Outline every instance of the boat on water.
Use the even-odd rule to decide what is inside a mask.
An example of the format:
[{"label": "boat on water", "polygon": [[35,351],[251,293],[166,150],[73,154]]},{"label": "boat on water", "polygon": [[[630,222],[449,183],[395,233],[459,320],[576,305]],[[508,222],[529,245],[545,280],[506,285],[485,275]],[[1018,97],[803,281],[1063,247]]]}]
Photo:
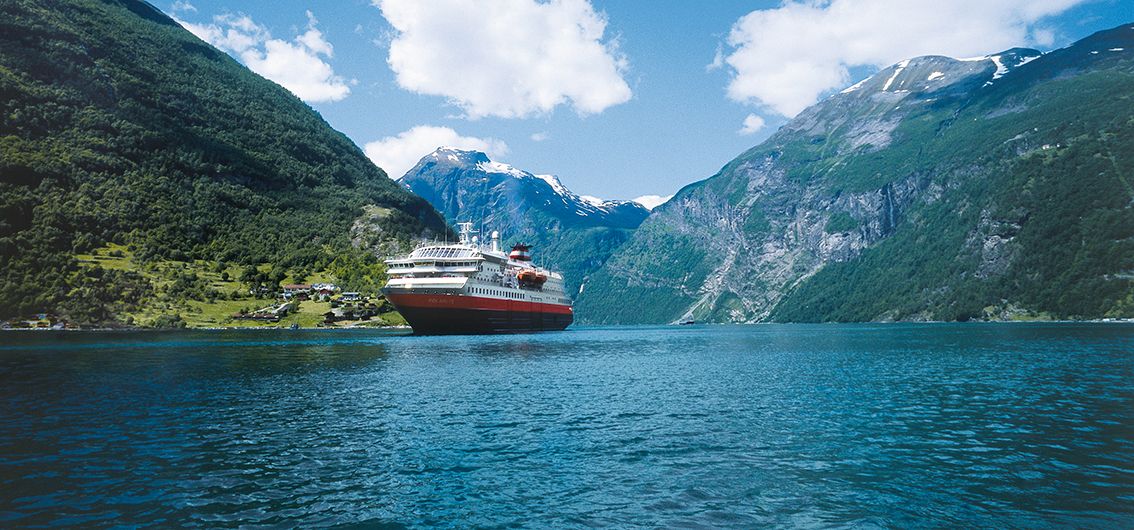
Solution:
[{"label": "boat on water", "polygon": [[381,291],[403,316],[417,334],[484,334],[564,330],[573,322],[573,304],[565,292],[562,274],[532,264],[529,245],[516,244],[507,254],[500,247],[499,233],[493,231],[488,246],[479,241],[470,223],[459,223],[460,242],[422,244],[407,256],[387,260],[389,280]]}]

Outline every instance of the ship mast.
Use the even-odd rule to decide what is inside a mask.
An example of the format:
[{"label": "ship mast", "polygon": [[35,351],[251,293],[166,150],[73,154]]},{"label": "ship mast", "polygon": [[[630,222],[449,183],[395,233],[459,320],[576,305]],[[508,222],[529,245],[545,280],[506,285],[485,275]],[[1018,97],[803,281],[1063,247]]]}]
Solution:
[{"label": "ship mast", "polygon": [[458,222],[457,224],[459,229],[460,243],[463,245],[471,245],[471,238],[472,234],[480,233],[472,228],[473,224],[472,222]]}]

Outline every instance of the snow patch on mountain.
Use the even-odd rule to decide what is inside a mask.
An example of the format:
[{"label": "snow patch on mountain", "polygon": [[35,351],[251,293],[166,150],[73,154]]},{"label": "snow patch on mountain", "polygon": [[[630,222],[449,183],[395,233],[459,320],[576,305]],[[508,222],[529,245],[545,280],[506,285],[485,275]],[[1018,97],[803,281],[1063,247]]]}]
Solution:
[{"label": "snow patch on mountain", "polygon": [[506,164],[489,160],[488,162],[481,162],[476,165],[477,169],[488,173],[506,174],[518,178],[523,178],[530,175],[530,174]]},{"label": "snow patch on mountain", "polygon": [[995,55],[988,58],[996,65],[997,69],[994,73],[992,79],[993,80],[999,79],[1004,75],[1008,73],[1009,69],[1005,66],[1001,59],[1001,56]]},{"label": "snow patch on mountain", "polygon": [[993,62],[997,68],[991,79],[984,84],[984,86],[992,85],[994,81],[1001,78],[1013,70],[1030,62],[1040,57],[1040,55],[1030,56],[1011,56],[1007,59],[1016,59],[1015,63],[1011,65],[1003,55],[993,55],[986,57]]},{"label": "snow patch on mountain", "polygon": [[945,75],[944,73],[939,71],[935,71],[928,76],[927,81],[934,81],[934,80],[943,78]]},{"label": "snow patch on mountain", "polygon": [[866,82],[870,80],[873,76],[864,79],[842,90],[840,93],[844,94],[848,94],[853,92],[861,88]]},{"label": "snow patch on mountain", "polygon": [[443,155],[450,163],[459,163],[461,158],[456,154],[460,151],[454,147],[446,146],[441,146],[430,155],[435,159],[440,160]]},{"label": "snow patch on mountain", "polygon": [[909,59],[899,62],[893,74],[887,81],[883,87],[881,91],[887,91],[891,85],[901,72],[909,65],[910,61]]},{"label": "snow patch on mountain", "polygon": [[555,175],[544,174],[542,175],[534,175],[535,177],[540,179],[547,183],[558,194],[566,196],[574,196],[574,194],[563,185]]}]

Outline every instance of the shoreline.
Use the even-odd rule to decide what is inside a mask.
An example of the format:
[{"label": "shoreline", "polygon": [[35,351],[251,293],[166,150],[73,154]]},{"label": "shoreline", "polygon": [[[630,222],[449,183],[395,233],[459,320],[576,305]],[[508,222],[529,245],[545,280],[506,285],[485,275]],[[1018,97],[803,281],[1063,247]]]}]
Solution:
[{"label": "shoreline", "polygon": [[174,328],[126,327],[107,327],[76,329],[28,328],[0,328],[0,332],[102,332],[117,331],[132,332],[207,331],[341,331],[372,330],[411,330],[409,325],[393,325],[391,326],[343,326],[321,327],[306,327],[292,328],[284,326],[274,327],[267,326],[247,327],[196,327]]},{"label": "shoreline", "polygon": [[[967,325],[992,324],[1056,324],[1060,325],[1077,324],[1134,324],[1134,319],[1091,319],[1089,320],[989,320],[958,322],[944,321],[884,321],[872,322],[766,322],[744,323],[698,323],[692,326],[678,326],[671,324],[632,324],[594,325],[580,324],[580,327],[599,327],[603,328],[632,327],[678,327],[694,328],[706,326],[754,326],[777,325],[936,325],[956,324]],[[0,332],[106,332],[119,331],[126,332],[237,331],[343,331],[376,330],[394,331],[399,330],[413,331],[410,325],[392,325],[390,326],[341,326],[292,328],[284,326],[230,327],[196,327],[174,328],[124,327],[108,327],[76,329],[28,328],[0,328]]]}]

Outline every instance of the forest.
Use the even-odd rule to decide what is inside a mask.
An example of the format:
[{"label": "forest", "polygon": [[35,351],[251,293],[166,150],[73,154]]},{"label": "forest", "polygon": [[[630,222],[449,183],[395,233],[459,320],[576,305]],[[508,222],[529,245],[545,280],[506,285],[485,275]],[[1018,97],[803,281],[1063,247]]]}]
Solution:
[{"label": "forest", "polygon": [[[364,242],[374,248],[397,248],[413,239],[449,234],[446,223],[428,203],[400,188],[366,158],[359,148],[299,99],[201,41],[149,5],[141,2],[48,1],[19,0],[0,4],[0,320],[41,312],[61,313],[82,324],[123,323],[130,308],[144,305],[158,286],[136,270],[108,270],[75,257],[113,244],[130,249],[133,267],[200,261],[270,269],[274,280],[334,270],[343,275],[340,281],[373,288],[378,258],[355,247]],[[367,241],[352,236],[352,228],[365,211],[380,211],[381,216],[367,216]],[[190,285],[179,297],[210,296]]]}]

